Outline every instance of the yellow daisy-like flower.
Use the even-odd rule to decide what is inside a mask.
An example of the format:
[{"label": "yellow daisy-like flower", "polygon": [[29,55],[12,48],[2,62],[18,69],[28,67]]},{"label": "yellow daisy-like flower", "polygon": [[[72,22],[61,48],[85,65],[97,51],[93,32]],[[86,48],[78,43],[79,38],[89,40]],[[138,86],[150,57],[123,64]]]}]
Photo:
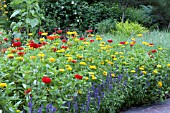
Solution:
[{"label": "yellow daisy-like flower", "polygon": [[162,84],[163,85],[161,81],[158,82],[158,87],[161,88],[162,88]]},{"label": "yellow daisy-like flower", "polygon": [[145,68],[141,67],[138,69],[143,71],[144,69]]},{"label": "yellow daisy-like flower", "polygon": [[49,35],[47,34],[49,33],[43,33],[40,35],[45,36]]},{"label": "yellow daisy-like flower", "polygon": [[146,42],[142,42],[142,44],[146,45],[148,43]]},{"label": "yellow daisy-like flower", "polygon": [[135,73],[136,71],[135,70],[131,70],[131,73]]},{"label": "yellow daisy-like flower", "polygon": [[107,76],[107,72],[105,71],[103,71],[103,75]]},{"label": "yellow daisy-like flower", "polygon": [[16,110],[17,113],[22,112],[20,110]]},{"label": "yellow daisy-like flower", "polygon": [[69,60],[67,61],[72,61],[74,59],[71,57],[66,58]]},{"label": "yellow daisy-like flower", "polygon": [[39,41],[42,42],[46,39],[44,38],[40,38]]},{"label": "yellow daisy-like flower", "polygon": [[111,52],[109,51],[111,50],[106,50],[107,53]]},{"label": "yellow daisy-like flower", "polygon": [[49,58],[48,60],[52,63],[56,61],[56,59],[54,58]]},{"label": "yellow daisy-like flower", "polygon": [[130,43],[129,42],[125,42],[126,45]]},{"label": "yellow daisy-like flower", "polygon": [[84,46],[79,46],[79,50],[84,50]]},{"label": "yellow daisy-like flower", "polygon": [[126,62],[122,62],[122,64],[126,65],[127,63]]},{"label": "yellow daisy-like flower", "polygon": [[137,34],[138,37],[143,37],[143,34]]},{"label": "yellow daisy-like flower", "polygon": [[157,68],[161,68],[162,66],[161,65],[157,65]]},{"label": "yellow daisy-like flower", "polygon": [[92,69],[96,69],[96,66],[91,66],[88,68]]},{"label": "yellow daisy-like flower", "polygon": [[14,54],[8,54],[7,57],[10,58],[14,58]]},{"label": "yellow daisy-like flower", "polygon": [[118,60],[116,59],[118,58],[113,58],[114,61]]},{"label": "yellow daisy-like flower", "polygon": [[68,67],[67,70],[71,71],[72,69],[72,67]]},{"label": "yellow daisy-like flower", "polygon": [[101,41],[102,39],[98,34],[96,37],[96,40]]},{"label": "yellow daisy-like flower", "polygon": [[153,74],[158,74],[158,71],[157,70],[153,70]]},{"label": "yellow daisy-like flower", "polygon": [[28,36],[32,36],[34,34],[32,33],[28,33]]},{"label": "yellow daisy-like flower", "polygon": [[92,76],[92,80],[96,80],[97,79],[93,74]]},{"label": "yellow daisy-like flower", "polygon": [[60,72],[64,72],[66,70],[64,69],[59,69]]},{"label": "yellow daisy-like flower", "polygon": [[83,44],[88,45],[91,43],[89,42],[83,42]]},{"label": "yellow daisy-like flower", "polygon": [[114,77],[115,77],[115,74],[112,73],[111,76]]},{"label": "yellow daisy-like flower", "polygon": [[115,64],[114,63],[110,61],[106,62],[111,65]]},{"label": "yellow daisy-like flower", "polygon": [[66,68],[71,67],[70,65],[65,65]]},{"label": "yellow daisy-like flower", "polygon": [[87,64],[84,62],[80,62],[80,66],[81,65],[85,66]]},{"label": "yellow daisy-like flower", "polygon": [[5,83],[0,83],[0,87],[3,88],[3,87],[7,87],[7,84]]},{"label": "yellow daisy-like flower", "polygon": [[90,78],[86,77],[85,76],[85,80],[88,80]]},{"label": "yellow daisy-like flower", "polygon": [[5,4],[4,7],[5,8],[8,6]]},{"label": "yellow daisy-like flower", "polygon": [[36,59],[36,56],[30,56],[31,61],[32,59]]},{"label": "yellow daisy-like flower", "polygon": [[42,53],[39,53],[38,56],[40,57],[44,57],[46,55]]},{"label": "yellow daisy-like flower", "polygon": [[106,50],[106,47],[101,47],[101,50]]},{"label": "yellow daisy-like flower", "polygon": [[22,61],[25,59],[22,57],[18,57],[15,59]]},{"label": "yellow daisy-like flower", "polygon": [[142,71],[143,74],[147,74],[147,72],[146,71]]},{"label": "yellow daisy-like flower", "polygon": [[168,66],[169,67],[170,67],[170,63],[166,65]]}]

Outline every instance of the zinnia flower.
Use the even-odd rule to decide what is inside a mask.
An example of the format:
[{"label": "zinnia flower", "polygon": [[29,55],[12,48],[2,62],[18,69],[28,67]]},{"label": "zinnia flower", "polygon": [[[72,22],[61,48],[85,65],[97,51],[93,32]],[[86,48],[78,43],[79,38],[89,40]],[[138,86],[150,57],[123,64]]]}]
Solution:
[{"label": "zinnia flower", "polygon": [[79,79],[77,80],[82,80],[83,76],[79,75],[80,74],[75,74],[74,78]]},{"label": "zinnia flower", "polygon": [[131,73],[135,73],[136,71],[135,70],[131,70]]},{"label": "zinnia flower", "polygon": [[76,60],[72,60],[72,63],[76,63],[77,61]]},{"label": "zinnia flower", "polygon": [[18,56],[24,56],[25,52],[18,52],[18,54],[17,52]]},{"label": "zinnia flower", "polygon": [[4,41],[8,41],[8,38],[4,38]]},{"label": "zinnia flower", "polygon": [[158,74],[158,71],[157,70],[153,70],[153,74]]},{"label": "zinnia flower", "polygon": [[162,66],[161,65],[157,65],[157,68],[161,68]]},{"label": "zinnia flower", "polygon": [[46,84],[50,84],[51,83],[51,79],[49,77],[45,76],[42,78],[42,82],[44,82]]},{"label": "zinnia flower", "polygon": [[90,40],[91,43],[95,41],[94,40]]},{"label": "zinnia flower", "polygon": [[57,33],[60,34],[64,31],[61,30],[57,30]]},{"label": "zinnia flower", "polygon": [[143,37],[143,34],[137,34],[138,37]]},{"label": "zinnia flower", "polygon": [[158,51],[157,50],[153,50],[150,52],[154,53]]},{"label": "zinnia flower", "polygon": [[21,46],[21,42],[15,42],[11,45],[14,47],[20,47]]},{"label": "zinnia flower", "polygon": [[170,63],[166,65],[168,66],[169,67],[170,67]]},{"label": "zinnia flower", "polygon": [[162,82],[160,80],[158,83],[158,87],[161,88],[162,88]]},{"label": "zinnia flower", "polygon": [[107,76],[107,72],[105,71],[103,71],[103,75]]},{"label": "zinnia flower", "polygon": [[62,40],[63,44],[64,43],[68,41],[65,39]]},{"label": "zinnia flower", "polygon": [[8,54],[7,57],[12,59],[13,57],[14,59],[14,55],[12,54]]},{"label": "zinnia flower", "polygon": [[109,38],[108,42],[111,43],[114,41],[110,39]]},{"label": "zinnia flower", "polygon": [[56,61],[55,58],[49,58],[48,60],[51,62],[55,62]]},{"label": "zinnia flower", "polygon": [[84,62],[80,62],[80,66],[81,65],[85,66],[87,64]]},{"label": "zinnia flower", "polygon": [[0,83],[0,87],[2,88],[7,87],[7,84],[5,83]]},{"label": "zinnia flower", "polygon": [[96,69],[96,66],[91,66],[88,68],[92,69]]}]

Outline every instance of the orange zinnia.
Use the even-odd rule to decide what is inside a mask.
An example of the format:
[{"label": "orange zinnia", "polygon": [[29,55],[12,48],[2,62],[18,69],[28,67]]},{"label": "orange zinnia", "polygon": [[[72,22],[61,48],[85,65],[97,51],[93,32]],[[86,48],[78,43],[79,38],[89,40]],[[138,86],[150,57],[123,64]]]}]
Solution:
[{"label": "orange zinnia", "polygon": [[14,40],[20,41],[20,38],[14,38]]},{"label": "orange zinnia", "polygon": [[47,39],[52,40],[56,39],[55,38],[55,36],[47,36]]}]

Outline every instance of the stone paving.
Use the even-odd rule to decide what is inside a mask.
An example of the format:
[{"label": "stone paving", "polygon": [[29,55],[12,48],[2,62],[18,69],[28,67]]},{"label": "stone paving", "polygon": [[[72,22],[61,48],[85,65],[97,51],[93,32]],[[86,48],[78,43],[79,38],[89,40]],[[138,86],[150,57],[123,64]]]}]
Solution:
[{"label": "stone paving", "polygon": [[163,102],[161,103],[156,103],[152,105],[148,106],[141,107],[133,108],[127,111],[123,112],[120,113],[170,113],[170,99],[168,99]]}]

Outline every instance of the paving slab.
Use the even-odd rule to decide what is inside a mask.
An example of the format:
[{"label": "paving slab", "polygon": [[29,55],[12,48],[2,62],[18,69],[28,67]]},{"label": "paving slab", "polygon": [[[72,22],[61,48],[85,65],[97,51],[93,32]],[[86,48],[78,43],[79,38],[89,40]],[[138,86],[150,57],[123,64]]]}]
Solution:
[{"label": "paving slab", "polygon": [[129,109],[128,111],[122,112],[120,113],[170,113],[170,99],[165,100],[164,102],[160,102],[153,104],[152,104],[149,106],[145,106]]}]

